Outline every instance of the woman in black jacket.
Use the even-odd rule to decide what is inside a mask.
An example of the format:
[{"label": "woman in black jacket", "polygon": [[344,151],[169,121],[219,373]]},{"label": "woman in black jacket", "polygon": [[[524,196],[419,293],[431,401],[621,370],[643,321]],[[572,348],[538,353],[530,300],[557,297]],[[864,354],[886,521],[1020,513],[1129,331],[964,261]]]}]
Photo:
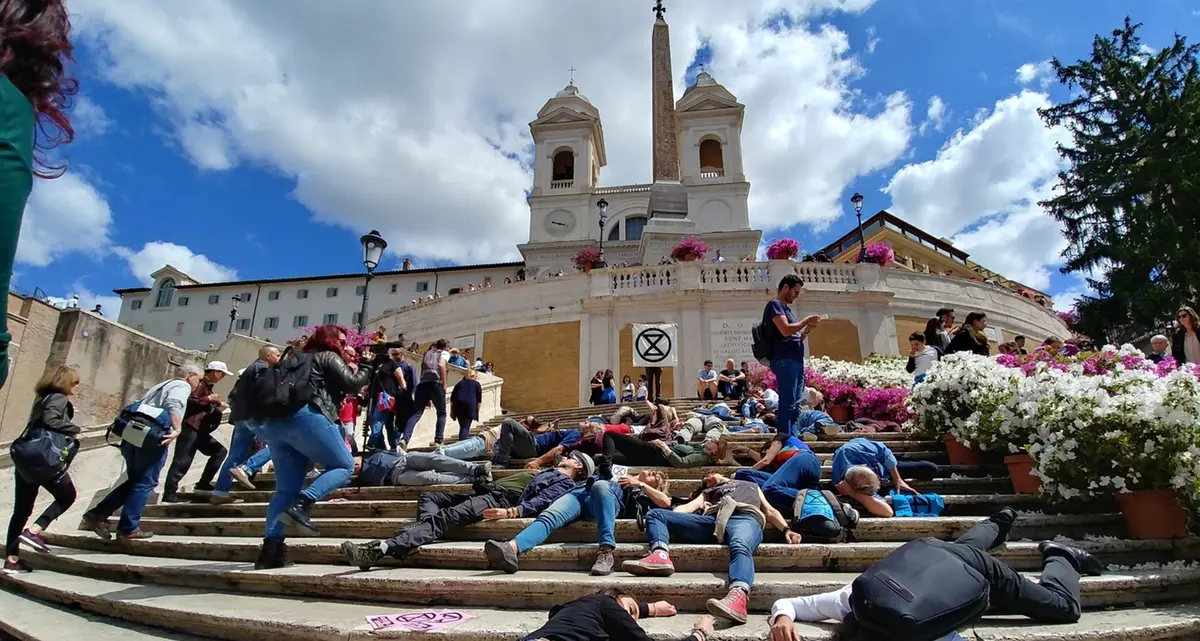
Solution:
[{"label": "woman in black jacket", "polygon": [[[641,617],[665,617],[677,614],[675,607],[664,601],[648,604],[640,604],[618,588],[610,588],[581,597],[569,603],[551,608],[548,622],[544,626],[524,637],[521,641],[649,641],[650,637],[637,623]],[[707,641],[709,635],[713,633],[713,617],[705,615],[695,624],[691,633],[683,637],[680,641]]]},{"label": "woman in black jacket", "polygon": [[[53,479],[42,483],[27,482],[17,468],[15,478],[15,496],[14,511],[9,523],[3,572],[7,574],[27,573],[31,570],[19,558],[19,547],[22,543],[38,552],[45,553],[51,552],[40,534],[76,500],[76,490],[67,471]],[[81,429],[73,423],[73,407],[68,398],[76,392],[80,380],[77,372],[71,367],[59,366],[46,372],[35,386],[36,397],[26,430],[43,429],[75,437]],[[33,525],[26,529],[41,487],[47,488],[55,501],[46,509]]]},{"label": "woman in black jacket", "polygon": [[1178,328],[1172,338],[1172,355],[1178,365],[1200,362],[1200,317],[1192,307],[1184,306],[1179,309],[1176,317]]},{"label": "woman in black jacket", "polygon": [[451,418],[459,423],[459,431],[458,440],[462,441],[471,437],[470,430],[473,423],[479,419],[479,412],[482,401],[482,386],[477,380],[477,371],[472,369],[467,369],[464,373],[464,377],[452,388],[450,408]]},{"label": "woman in black jacket", "polygon": [[985,314],[980,312],[972,312],[967,315],[965,322],[952,339],[945,353],[950,354],[961,352],[970,352],[983,356],[990,356],[990,345],[985,331],[987,324]]}]

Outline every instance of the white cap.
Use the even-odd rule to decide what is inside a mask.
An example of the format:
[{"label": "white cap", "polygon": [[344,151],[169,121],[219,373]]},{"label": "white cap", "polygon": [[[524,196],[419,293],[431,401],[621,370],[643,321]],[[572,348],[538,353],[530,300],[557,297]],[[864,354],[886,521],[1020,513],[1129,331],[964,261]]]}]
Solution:
[{"label": "white cap", "polygon": [[205,367],[205,371],[218,371],[230,376],[234,375],[223,361],[212,361]]}]

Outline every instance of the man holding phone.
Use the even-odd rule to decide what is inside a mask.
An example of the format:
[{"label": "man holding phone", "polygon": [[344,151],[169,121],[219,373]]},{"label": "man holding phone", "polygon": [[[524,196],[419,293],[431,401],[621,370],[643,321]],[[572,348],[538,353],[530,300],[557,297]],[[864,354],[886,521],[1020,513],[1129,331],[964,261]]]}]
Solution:
[{"label": "man holding phone", "polygon": [[764,310],[762,323],[775,329],[770,364],[770,369],[776,378],[779,397],[779,404],[776,416],[776,430],[779,435],[797,436],[797,421],[804,388],[804,341],[820,321],[821,317],[811,314],[798,322],[789,306],[796,300],[803,286],[803,282],[796,274],[788,274],[780,280],[777,295],[768,302]]}]

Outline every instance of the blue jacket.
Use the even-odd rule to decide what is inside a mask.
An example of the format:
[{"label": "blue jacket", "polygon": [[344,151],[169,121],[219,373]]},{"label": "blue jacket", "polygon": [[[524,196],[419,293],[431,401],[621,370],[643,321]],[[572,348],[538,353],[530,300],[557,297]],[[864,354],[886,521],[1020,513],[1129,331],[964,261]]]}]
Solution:
[{"label": "blue jacket", "polygon": [[538,455],[541,456],[551,449],[557,446],[569,447],[578,443],[581,439],[581,433],[576,429],[570,429],[568,430],[556,430],[536,435],[534,438]]},{"label": "blue jacket", "polygon": [[865,466],[875,470],[881,479],[885,479],[897,465],[896,457],[884,444],[860,437],[852,439],[836,450],[833,458],[831,479],[835,484],[843,480],[846,472],[851,466]]},{"label": "blue jacket", "polygon": [[575,481],[556,469],[547,469],[537,474],[527,485],[520,498],[517,509],[520,516],[530,516],[537,515],[556,500],[576,487]]}]

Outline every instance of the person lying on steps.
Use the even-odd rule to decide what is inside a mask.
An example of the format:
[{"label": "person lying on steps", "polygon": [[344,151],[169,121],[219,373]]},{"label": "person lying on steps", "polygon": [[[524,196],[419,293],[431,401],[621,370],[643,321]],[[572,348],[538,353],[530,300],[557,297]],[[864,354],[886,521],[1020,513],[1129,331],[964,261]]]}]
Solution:
[{"label": "person lying on steps", "polygon": [[590,456],[598,455],[603,453],[603,436],[607,433],[630,435],[632,431],[631,426],[625,424],[615,425],[607,424],[595,421],[585,421],[579,428],[580,439],[569,444],[565,442],[548,450],[537,458],[526,463],[524,469],[537,469],[551,465],[560,457],[576,452],[581,452]]},{"label": "person lying on steps", "polygon": [[728,546],[730,560],[728,592],[724,598],[707,600],[707,609],[712,614],[743,625],[747,620],[748,593],[754,581],[754,553],[762,540],[764,527],[768,525],[783,532],[788,544],[799,544],[802,540],[801,534],[792,531],[783,515],[773,507],[756,484],[749,481],[733,480],[714,472],[706,475],[699,490],[690,501],[671,510],[654,508],[645,517],[651,553],[639,560],[624,561],[622,570],[638,576],[669,576],[675,572],[668,548],[673,535],[677,542],[696,544],[724,544]]},{"label": "person lying on steps", "polygon": [[775,438],[766,444],[765,449],[757,462],[753,464],[752,469],[757,470],[775,471],[793,456],[800,452],[811,452],[810,447],[799,438],[785,433],[778,433]]},{"label": "person lying on steps", "polygon": [[[582,436],[578,429],[553,429],[541,432],[513,419],[505,419],[501,424],[499,435],[492,454],[492,463],[498,467],[506,466],[510,458],[533,458],[538,457],[562,445],[571,445],[579,441]],[[527,417],[527,421],[533,417]]]},{"label": "person lying on steps", "polygon": [[893,508],[877,494],[886,483],[898,491],[918,493],[901,475],[901,471],[926,480],[934,479],[939,467],[931,461],[901,461],[882,443],[859,437],[852,439],[837,449],[833,458],[831,479],[838,493],[857,502],[873,515],[879,517],[893,517]]},{"label": "person lying on steps", "polygon": [[[586,595],[568,603],[551,608],[547,624],[523,637],[520,641],[650,641],[651,637],[638,625],[638,619],[650,617],[667,617],[676,615],[676,608],[668,602],[662,601],[642,605],[618,588],[608,588],[592,594]],[[681,637],[678,641],[708,641],[709,635],[714,633],[712,617],[704,616],[697,621],[688,635]]]},{"label": "person lying on steps", "polygon": [[359,545],[345,541],[340,548],[350,564],[366,571],[378,564],[385,555],[401,561],[420,546],[435,542],[448,531],[482,521],[535,516],[558,499],[576,487],[576,483],[587,479],[595,472],[595,463],[583,453],[563,458],[555,468],[538,472],[522,471],[499,480],[494,484],[476,484],[474,494],[453,494],[442,492],[426,492],[419,496],[417,523],[401,529],[388,541],[373,541]]},{"label": "person lying on steps", "polygon": [[664,473],[654,470],[643,470],[635,476],[611,480],[611,465],[605,460],[600,470],[582,486],[561,497],[542,512],[536,520],[511,540],[505,542],[490,540],[485,543],[484,550],[491,568],[514,574],[519,568],[518,556],[542,543],[554,532],[580,519],[596,522],[598,549],[597,558],[591,570],[591,575],[600,576],[611,574],[615,561],[613,557],[615,546],[615,522],[616,518],[635,519],[647,502],[659,507],[670,507],[672,503],[668,488],[669,481]]},{"label": "person lying on steps", "polygon": [[634,436],[606,431],[603,435],[603,453],[613,464],[629,466],[662,467],[674,467],[685,468],[711,465],[714,459],[719,460],[726,456],[729,447],[722,441],[709,441],[699,447],[683,444],[668,445],[665,441],[659,440],[648,442]]},{"label": "person lying on steps", "polygon": [[[1026,578],[1021,573],[991,556],[988,551],[1005,542],[1017,518],[1015,511],[1006,508],[977,524],[952,543],[927,537],[906,543],[875,566],[883,572],[872,576],[887,577],[888,589],[907,591],[909,603],[920,603],[927,594],[944,610],[953,594],[928,594],[960,579],[987,588],[988,605],[1002,613],[1020,615],[1048,624],[1068,624],[1077,622],[1081,617],[1080,574],[1101,575],[1104,569],[1099,560],[1086,551],[1046,540],[1038,546],[1042,556],[1042,573],[1038,583]],[[775,601],[770,614],[770,641],[800,641],[794,621],[815,622],[831,620],[841,623],[833,638],[839,641],[853,641],[863,638],[881,638],[870,611],[854,612],[855,590],[873,590],[869,576],[861,576],[855,582],[833,592]],[[966,641],[956,631],[937,637],[938,641]],[[950,621],[947,627],[959,628],[973,624],[978,616],[962,621]],[[936,573],[939,582],[933,586],[928,583]]]},{"label": "person lying on steps", "polygon": [[[743,468],[734,472],[734,479],[755,482],[762,490],[764,495],[773,507],[792,518],[792,527],[804,536],[812,536],[826,540],[837,539],[843,531],[834,513],[834,508],[820,491],[821,463],[815,454],[806,449],[799,450],[778,467],[774,474],[760,470]],[[803,505],[795,505],[801,490],[806,490]]]},{"label": "person lying on steps", "polygon": [[469,484],[481,479],[490,481],[492,464],[486,461],[478,463],[463,461],[431,453],[382,450],[372,454],[364,460],[358,479],[360,486],[413,486],[451,484]]}]

